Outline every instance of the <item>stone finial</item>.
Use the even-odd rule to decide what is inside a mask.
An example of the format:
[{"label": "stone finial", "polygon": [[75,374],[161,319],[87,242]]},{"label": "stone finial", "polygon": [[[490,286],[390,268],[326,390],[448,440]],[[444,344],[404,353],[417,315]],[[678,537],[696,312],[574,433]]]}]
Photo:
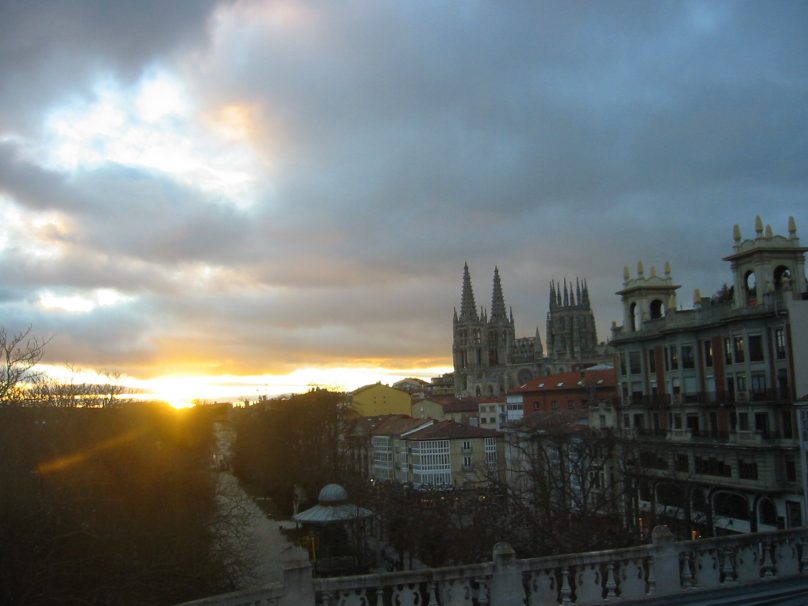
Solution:
[{"label": "stone finial", "polygon": [[733,237],[734,241],[736,244],[740,243],[742,237],[741,233],[741,229],[739,225],[740,224],[735,224],[733,228]]},{"label": "stone finial", "polygon": [[664,272],[666,277],[670,277],[671,273],[671,268],[670,263],[666,260],[664,268]]},{"label": "stone finial", "polygon": [[693,300],[694,305],[700,305],[702,297],[699,288],[695,288],[697,289],[694,289]]},{"label": "stone finial", "polygon": [[630,278],[629,266],[628,268],[627,264],[624,268],[623,274],[624,280],[625,281],[627,282]]},{"label": "stone finial", "polygon": [[656,268],[653,264],[651,267],[650,274],[651,272],[651,277],[656,277],[657,275]]},{"label": "stone finial", "polygon": [[788,229],[790,238],[796,238],[797,232],[796,224],[795,220],[793,216],[790,216],[788,220]]},{"label": "stone finial", "polygon": [[644,269],[642,261],[638,261],[637,266],[637,271],[638,277],[643,277],[644,275]]},{"label": "stone finial", "polygon": [[762,219],[760,215],[757,215],[755,221],[755,225],[756,237],[760,238],[763,234],[763,223]]},{"label": "stone finial", "polygon": [[772,239],[773,237],[773,232],[772,228],[770,224],[767,224],[765,228],[765,238],[768,239]]}]

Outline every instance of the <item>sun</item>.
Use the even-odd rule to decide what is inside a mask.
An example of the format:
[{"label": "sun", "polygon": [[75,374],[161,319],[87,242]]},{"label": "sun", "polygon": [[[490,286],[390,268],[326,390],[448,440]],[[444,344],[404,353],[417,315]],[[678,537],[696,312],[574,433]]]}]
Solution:
[{"label": "sun", "polygon": [[150,386],[150,396],[156,400],[162,401],[177,409],[188,408],[194,406],[194,400],[199,397],[198,393],[199,387],[197,383],[185,378],[175,378],[171,379],[161,379],[153,382]]}]

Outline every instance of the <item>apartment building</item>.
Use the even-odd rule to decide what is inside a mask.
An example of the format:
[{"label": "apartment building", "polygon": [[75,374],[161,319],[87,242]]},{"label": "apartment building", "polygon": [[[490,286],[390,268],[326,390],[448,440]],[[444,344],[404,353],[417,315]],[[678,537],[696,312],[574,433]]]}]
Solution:
[{"label": "apartment building", "polygon": [[380,417],[360,420],[352,435],[357,452],[361,452],[366,459],[360,468],[370,477],[378,481],[390,481],[411,485],[416,488],[473,488],[489,482],[493,478],[499,478],[504,468],[504,452],[501,433],[450,421],[437,421],[430,419],[419,419],[398,415]]},{"label": "apartment building", "polygon": [[624,311],[623,326],[613,326],[612,344],[616,351],[618,389],[622,407],[620,423],[625,445],[625,457],[641,471],[635,515],[649,528],[660,516],[673,517],[694,534],[760,531],[799,526],[806,522],[805,481],[806,466],[797,425],[798,400],[808,392],[808,305],[804,261],[805,248],[800,246],[794,219],[789,220],[787,236],[777,235],[757,217],[754,237],[744,239],[737,224],[733,231],[734,246],[725,260],[730,266],[731,285],[706,298],[696,289],[692,309],[680,310],[670,265],[666,264],[662,276],[652,267],[647,275],[641,262],[633,278],[626,267],[620,295]]}]

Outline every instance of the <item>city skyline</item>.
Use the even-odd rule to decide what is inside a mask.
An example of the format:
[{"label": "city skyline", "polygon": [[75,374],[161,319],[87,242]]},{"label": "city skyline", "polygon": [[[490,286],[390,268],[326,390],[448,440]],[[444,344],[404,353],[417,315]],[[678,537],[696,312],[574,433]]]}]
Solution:
[{"label": "city skyline", "polygon": [[451,311],[459,305],[463,265],[468,261],[478,305],[489,307],[493,271],[499,267],[506,304],[514,309],[517,336],[543,335],[550,280],[586,278],[600,341],[608,339],[611,321],[623,322],[619,299],[624,267],[671,265],[681,305],[689,307],[694,287],[707,297],[728,282],[733,224],[751,238],[756,214],[780,234],[794,215],[799,233],[808,227],[808,46],[806,5],[799,2],[543,3],[439,5],[429,3],[193,2],[118,4],[89,0],[66,3],[2,5],[0,12],[8,30],[0,47],[0,271],[0,326],[51,337],[44,362],[87,371],[120,370],[134,387],[182,399],[297,391],[316,383],[351,389],[364,383],[438,374],[451,369]]}]

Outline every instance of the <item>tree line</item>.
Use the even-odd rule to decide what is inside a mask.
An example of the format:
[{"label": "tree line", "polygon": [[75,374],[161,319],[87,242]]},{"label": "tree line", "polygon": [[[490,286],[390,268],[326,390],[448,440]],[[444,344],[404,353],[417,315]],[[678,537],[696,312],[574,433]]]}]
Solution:
[{"label": "tree line", "polygon": [[210,408],[177,411],[163,404],[124,403],[115,398],[103,406],[61,405],[52,400],[31,397],[54,385],[35,372],[46,342],[31,337],[29,331],[13,334],[0,329],[0,487],[0,604],[172,604],[229,590],[243,570],[240,562],[220,539],[232,522],[217,507],[217,484],[210,470],[216,409]]}]

